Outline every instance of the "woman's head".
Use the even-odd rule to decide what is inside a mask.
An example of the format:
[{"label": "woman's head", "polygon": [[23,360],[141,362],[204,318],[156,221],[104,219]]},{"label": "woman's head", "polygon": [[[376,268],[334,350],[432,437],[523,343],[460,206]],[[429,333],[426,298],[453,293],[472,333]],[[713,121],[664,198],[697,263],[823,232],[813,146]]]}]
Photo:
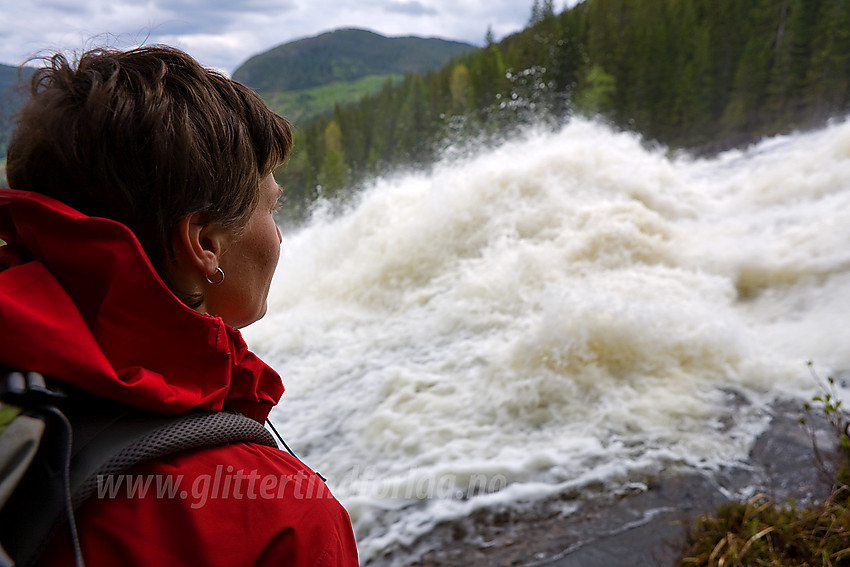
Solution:
[{"label": "woman's head", "polygon": [[261,187],[273,170],[287,159],[292,143],[291,126],[285,119],[271,112],[252,90],[204,67],[186,54],[170,47],[153,46],[124,51],[88,50],[74,64],[61,55],[52,56],[32,77],[30,100],[21,108],[7,153],[7,178],[11,187],[47,194],[88,215],[110,218],[126,224],[136,235],[156,268],[175,293],[193,308],[205,302],[202,291],[187,288],[185,274],[175,267],[175,229],[189,214],[196,225],[221,227],[236,236],[245,227],[261,200]]}]

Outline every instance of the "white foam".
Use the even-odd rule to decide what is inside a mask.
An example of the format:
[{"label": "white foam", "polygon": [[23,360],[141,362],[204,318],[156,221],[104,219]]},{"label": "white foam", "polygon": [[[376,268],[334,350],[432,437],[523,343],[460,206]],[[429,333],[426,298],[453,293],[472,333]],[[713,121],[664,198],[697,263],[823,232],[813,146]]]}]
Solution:
[{"label": "white foam", "polygon": [[444,517],[460,517],[476,507],[570,489],[590,489],[638,481],[671,465],[708,467],[745,456],[749,442],[765,423],[764,402],[778,396],[811,397],[813,386],[804,362],[812,358],[828,372],[850,368],[847,352],[850,280],[850,124],[837,124],[812,134],[781,137],[709,160],[667,157],[662,150],[647,151],[636,138],[578,118],[557,133],[536,132],[464,161],[437,165],[433,172],[379,180],[347,214],[321,218],[286,239],[266,318],[244,331],[251,347],[282,373],[288,391],[271,416],[303,459],[331,479],[331,487],[351,512],[364,560],[390,541],[410,539]]}]

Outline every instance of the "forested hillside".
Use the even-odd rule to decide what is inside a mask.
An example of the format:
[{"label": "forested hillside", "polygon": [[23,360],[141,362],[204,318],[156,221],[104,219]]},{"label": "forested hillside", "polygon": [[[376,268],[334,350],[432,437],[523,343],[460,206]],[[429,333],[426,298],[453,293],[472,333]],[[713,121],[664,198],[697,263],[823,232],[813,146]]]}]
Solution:
[{"label": "forested hillside", "polygon": [[386,80],[396,84],[408,73],[423,72],[443,66],[452,56],[472,51],[475,47],[465,43],[434,38],[404,37],[386,37],[369,31],[357,29],[341,29],[278,46],[268,51],[252,57],[233,72],[233,77],[257,91],[274,111],[285,116],[299,126],[333,110],[335,104],[356,103],[363,95],[377,92]]},{"label": "forested hillside", "polygon": [[600,115],[616,124],[673,147],[706,151],[743,143],[764,135],[821,124],[829,117],[846,113],[850,104],[850,5],[844,0],[612,0],[588,0],[557,15],[550,0],[535,0],[529,25],[524,31],[457,58],[438,70],[422,74],[408,74],[398,86],[388,81],[379,93],[364,97],[357,106],[338,106],[332,114],[298,130],[296,152],[279,176],[288,193],[287,213],[294,218],[303,215],[318,195],[333,197],[344,187],[350,190],[368,176],[395,167],[428,165],[448,140],[485,135],[503,135],[518,124],[540,119],[560,122],[574,112]]}]

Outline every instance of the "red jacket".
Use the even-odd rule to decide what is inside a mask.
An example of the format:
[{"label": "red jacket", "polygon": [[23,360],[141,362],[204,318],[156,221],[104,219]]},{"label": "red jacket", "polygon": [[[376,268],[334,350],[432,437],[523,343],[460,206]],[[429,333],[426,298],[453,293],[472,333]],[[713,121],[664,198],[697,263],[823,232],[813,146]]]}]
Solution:
[{"label": "red jacket", "polygon": [[[178,414],[195,407],[215,411],[229,407],[262,422],[284,391],[279,375],[248,350],[240,334],[217,317],[198,313],[182,304],[159,278],[132,232],[116,221],[88,217],[44,195],[0,188],[0,238],[9,244],[0,248],[0,364],[37,371],[97,395],[155,412]],[[89,499],[76,514],[83,552],[87,565],[222,565],[357,565],[357,553],[348,515],[313,472],[288,453],[260,445],[239,443],[185,453],[139,465]],[[42,564],[73,564],[69,539],[60,534],[43,559]]]}]

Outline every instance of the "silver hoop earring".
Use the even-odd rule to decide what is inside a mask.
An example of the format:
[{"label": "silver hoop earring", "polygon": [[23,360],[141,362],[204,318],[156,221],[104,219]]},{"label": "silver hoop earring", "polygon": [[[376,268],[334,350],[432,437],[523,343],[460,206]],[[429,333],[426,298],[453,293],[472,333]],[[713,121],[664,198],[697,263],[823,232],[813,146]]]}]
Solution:
[{"label": "silver hoop earring", "polygon": [[219,274],[219,278],[215,281],[211,280],[209,275],[205,275],[206,280],[209,284],[214,285],[218,285],[222,283],[225,277],[223,270],[219,267],[216,268],[216,273]]}]

